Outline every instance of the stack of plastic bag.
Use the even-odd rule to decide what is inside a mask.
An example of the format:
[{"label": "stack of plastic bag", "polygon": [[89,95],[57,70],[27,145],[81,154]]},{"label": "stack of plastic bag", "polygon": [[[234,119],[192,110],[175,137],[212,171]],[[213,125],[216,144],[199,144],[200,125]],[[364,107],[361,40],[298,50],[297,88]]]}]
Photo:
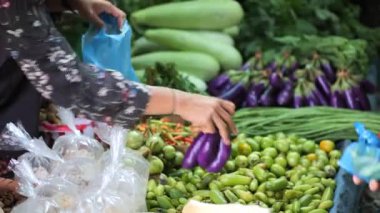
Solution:
[{"label": "stack of plastic bag", "polygon": [[146,212],[145,196],[149,173],[149,164],[139,153],[125,148],[125,141],[126,131],[120,127],[111,128],[105,125],[100,125],[96,131],[100,138],[109,145],[109,150],[105,150],[100,142],[82,135],[71,122],[75,119],[72,113],[61,109],[61,118],[73,130],[72,134],[62,136],[57,139],[51,150],[41,139],[32,139],[21,126],[17,126],[11,123],[7,125],[4,135],[8,144],[20,146],[30,152],[21,156],[16,160],[11,160],[11,167],[19,182],[19,193],[27,197],[26,201],[15,207],[12,212],[16,212],[62,213],[125,213]]},{"label": "stack of plastic bag", "polygon": [[380,140],[378,136],[374,133],[366,129],[362,123],[355,123],[355,128],[358,135],[358,142],[350,144],[345,150],[342,157],[339,162],[340,167],[344,169],[351,174],[359,177],[367,182],[371,180],[380,180]]}]

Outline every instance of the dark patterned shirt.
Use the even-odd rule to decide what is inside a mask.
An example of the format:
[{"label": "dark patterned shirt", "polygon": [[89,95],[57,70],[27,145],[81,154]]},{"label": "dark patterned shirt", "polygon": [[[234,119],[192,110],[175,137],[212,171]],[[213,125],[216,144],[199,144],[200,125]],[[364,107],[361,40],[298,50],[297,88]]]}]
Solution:
[{"label": "dark patterned shirt", "polygon": [[119,124],[128,128],[136,123],[145,110],[149,97],[149,91],[144,85],[125,80],[121,73],[108,71],[84,64],[80,61],[63,36],[58,32],[50,18],[43,0],[0,0],[0,38],[2,45],[0,51],[4,51],[15,60],[28,79],[43,97],[52,100],[55,104],[72,109],[76,113],[83,114],[94,120],[101,121],[111,118],[113,123]]}]

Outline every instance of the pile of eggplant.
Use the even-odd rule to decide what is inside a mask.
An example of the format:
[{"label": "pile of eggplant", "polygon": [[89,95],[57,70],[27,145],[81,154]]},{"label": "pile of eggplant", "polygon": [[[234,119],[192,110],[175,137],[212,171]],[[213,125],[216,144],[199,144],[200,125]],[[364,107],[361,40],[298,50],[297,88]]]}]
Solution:
[{"label": "pile of eggplant", "polygon": [[231,153],[231,146],[224,143],[219,134],[218,133],[210,134],[200,133],[194,140],[190,147],[189,147],[183,160],[182,167],[186,169],[191,169],[199,165],[199,166],[203,168],[207,171],[211,173],[216,173],[222,170],[224,166],[229,158]]},{"label": "pile of eggplant", "polygon": [[215,78],[208,82],[208,93],[217,97],[232,101],[237,108],[244,107],[255,107],[260,106],[265,107],[276,106],[297,108],[308,106],[331,106],[339,108],[346,108],[360,110],[371,110],[370,103],[367,95],[375,92],[376,88],[370,81],[366,80],[361,76],[352,74],[348,69],[338,69],[326,59],[315,53],[310,58],[299,60],[293,55],[289,53],[281,54],[282,56],[264,60],[261,53],[257,54],[244,65],[241,70],[234,70],[221,74]]}]

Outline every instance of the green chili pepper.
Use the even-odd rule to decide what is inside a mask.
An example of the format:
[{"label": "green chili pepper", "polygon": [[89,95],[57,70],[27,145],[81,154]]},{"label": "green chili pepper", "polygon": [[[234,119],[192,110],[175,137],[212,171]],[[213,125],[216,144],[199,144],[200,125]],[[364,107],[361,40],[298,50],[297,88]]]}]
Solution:
[{"label": "green chili pepper", "polygon": [[324,200],[326,201],[322,201],[318,207],[320,209],[324,209],[328,210],[329,209],[333,206],[334,202],[330,200]]},{"label": "green chili pepper", "polygon": [[196,191],[195,191],[191,194],[195,195],[200,196],[203,198],[211,197],[210,196],[210,191],[208,190],[198,190]]},{"label": "green chili pepper", "polygon": [[170,197],[164,196],[159,196],[158,195],[157,200],[159,207],[164,208],[162,209],[167,209],[174,208],[174,207],[169,198]]},{"label": "green chili pepper", "polygon": [[275,213],[280,212],[283,205],[283,203],[281,202],[275,202],[272,207],[272,211]]},{"label": "green chili pepper", "polygon": [[292,190],[286,190],[284,195],[285,199],[289,200],[296,199],[300,197],[304,194],[302,191]]},{"label": "green chili pepper", "polygon": [[255,195],[254,195],[256,199],[261,201],[267,204],[268,203],[268,199],[266,195],[262,192],[256,192]]},{"label": "green chili pepper", "polygon": [[224,193],[225,196],[230,203],[236,203],[239,199],[233,192],[229,190],[225,190]]},{"label": "green chili pepper", "polygon": [[192,192],[196,191],[197,189],[194,184],[190,183],[187,183],[186,186],[187,191]]},{"label": "green chili pepper", "polygon": [[310,189],[306,191],[305,190],[305,194],[308,194],[313,195],[320,191],[320,189],[318,187],[314,187]]},{"label": "green chili pepper", "polygon": [[321,202],[329,200],[332,200],[333,196],[333,189],[331,187],[327,187],[323,193],[321,200]]},{"label": "green chili pepper", "polygon": [[233,191],[239,198],[240,199],[244,200],[246,202],[250,202],[254,200],[254,196],[251,192],[243,190],[235,189],[233,189]]},{"label": "green chili pepper", "polygon": [[312,186],[308,184],[304,184],[300,185],[296,185],[293,189],[295,190],[304,191],[310,190],[308,189],[312,188]]},{"label": "green chili pepper", "polygon": [[227,202],[225,198],[224,197],[223,193],[218,190],[211,190],[210,194],[210,198],[213,203],[218,204],[226,204]]},{"label": "green chili pepper", "polygon": [[320,200],[319,199],[316,199],[312,200],[312,201],[308,206],[313,208],[314,209],[318,207],[320,203]]},{"label": "green chili pepper", "polygon": [[214,180],[215,181],[210,182],[209,187],[211,190],[219,190],[220,188],[218,182]]},{"label": "green chili pepper", "polygon": [[177,182],[176,187],[175,185],[176,188],[184,193],[187,193],[187,190],[183,182]]},{"label": "green chili pepper", "polygon": [[272,173],[273,173],[278,177],[284,176],[286,171],[285,171],[284,167],[283,167],[280,165],[275,163],[275,164],[272,165],[270,169]]},{"label": "green chili pepper", "polygon": [[308,213],[314,209],[315,208],[309,207],[301,207],[300,209],[301,213]]},{"label": "green chili pepper", "polygon": [[242,185],[237,185],[232,187],[234,188],[232,189],[246,190],[248,190],[248,187],[245,185],[246,186]]},{"label": "green chili pepper", "polygon": [[286,188],[288,184],[288,182],[286,178],[284,177],[282,177],[272,181],[268,181],[266,184],[266,188],[271,191],[278,192],[276,191],[280,191]]},{"label": "green chili pepper", "polygon": [[229,174],[225,174],[225,175],[220,176],[219,180],[223,186],[228,186],[243,185],[247,185],[251,183],[252,178],[240,175]]},{"label": "green chili pepper", "polygon": [[194,195],[191,199],[198,201],[202,201],[204,199],[200,196],[196,195],[195,197]]},{"label": "green chili pepper", "polygon": [[253,179],[251,182],[249,187],[250,191],[254,192],[255,191],[258,189],[258,180],[257,179]]},{"label": "green chili pepper", "polygon": [[299,213],[300,211],[301,205],[300,207],[300,202],[296,200],[294,203],[293,201],[292,210],[294,213]]},{"label": "green chili pepper", "polygon": [[188,201],[186,198],[179,198],[179,203],[185,205]]},{"label": "green chili pepper", "polygon": [[308,206],[311,202],[313,198],[313,196],[308,194],[306,194],[299,199],[299,200],[301,207],[303,207]]},{"label": "green chili pepper", "polygon": [[267,181],[266,180],[268,177],[268,175],[264,169],[258,165],[257,165],[253,168],[253,172],[256,178],[261,182]]},{"label": "green chili pepper", "polygon": [[260,192],[266,192],[266,182],[262,183],[261,183],[258,188],[257,191]]}]

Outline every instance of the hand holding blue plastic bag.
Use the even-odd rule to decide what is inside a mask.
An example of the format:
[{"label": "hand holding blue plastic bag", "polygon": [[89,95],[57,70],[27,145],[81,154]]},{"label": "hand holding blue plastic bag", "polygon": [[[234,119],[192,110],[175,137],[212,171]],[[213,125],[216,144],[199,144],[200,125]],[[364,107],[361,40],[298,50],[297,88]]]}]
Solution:
[{"label": "hand holding blue plastic bag", "polygon": [[379,189],[379,183],[376,181],[380,181],[380,140],[377,135],[370,131],[366,129],[364,125],[360,123],[355,123],[355,128],[358,135],[358,142],[352,144],[348,146],[344,152],[342,157],[339,163],[340,166],[354,176],[354,181],[356,184],[360,184],[362,180],[370,184],[370,189],[374,191]]},{"label": "hand holding blue plastic bag", "polygon": [[82,43],[83,61],[88,64],[91,64],[103,69],[110,71],[116,71],[121,72],[126,79],[133,81],[139,81],[135,73],[131,63],[131,44],[132,30],[127,21],[125,21],[121,29],[118,28],[117,19],[111,15],[103,13],[99,16],[105,22],[105,27],[98,29],[92,27],[82,36]]}]

